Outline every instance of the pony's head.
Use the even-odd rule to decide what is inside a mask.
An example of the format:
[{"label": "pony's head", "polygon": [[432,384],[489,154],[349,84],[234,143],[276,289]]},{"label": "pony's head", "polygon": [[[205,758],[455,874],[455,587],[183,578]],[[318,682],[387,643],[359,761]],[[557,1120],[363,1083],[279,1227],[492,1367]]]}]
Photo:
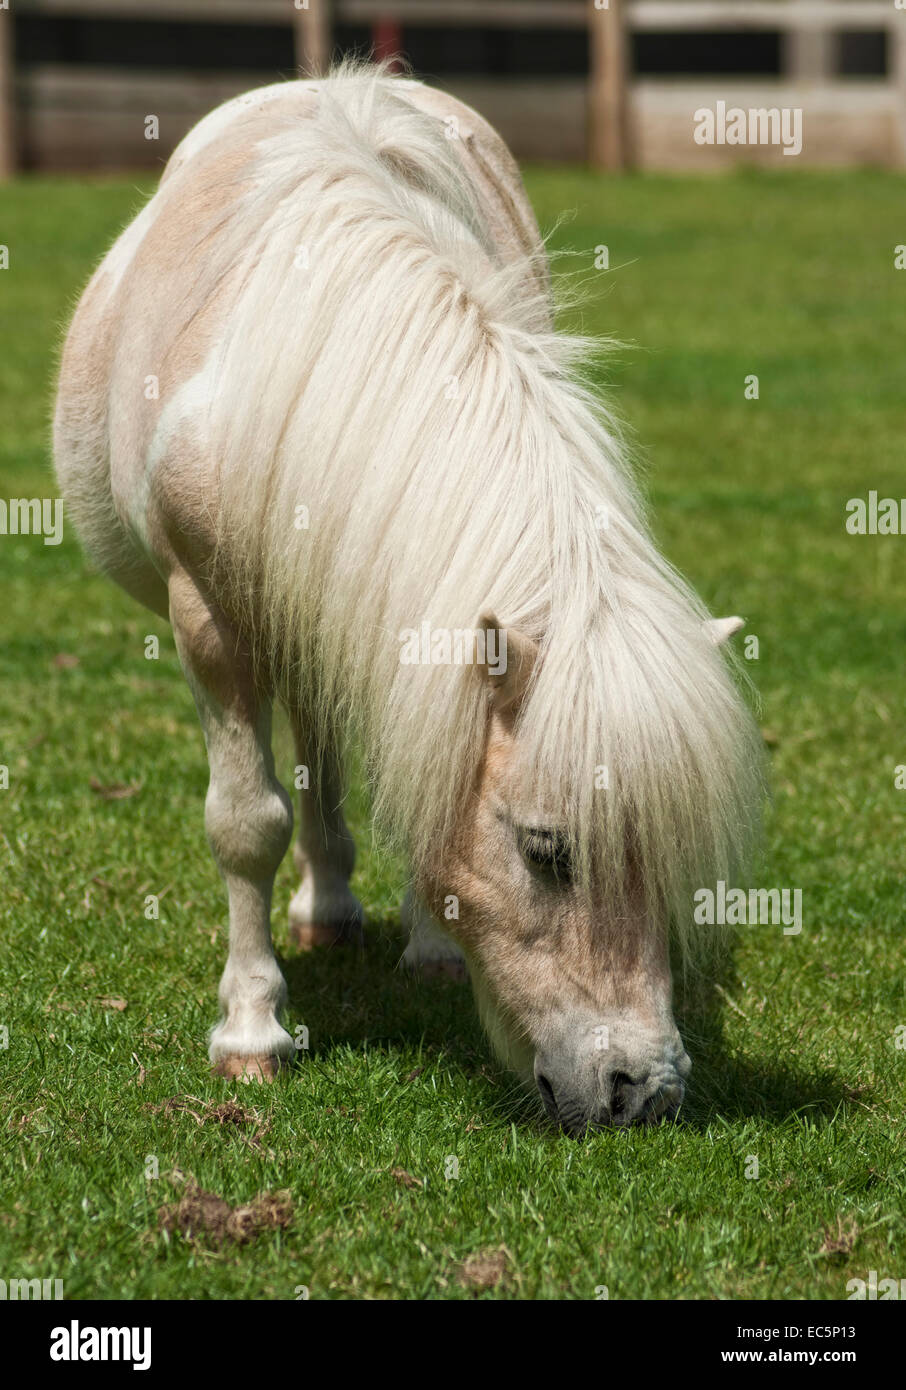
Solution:
[{"label": "pony's head", "polygon": [[[481,669],[489,703],[486,740],[476,779],[464,800],[457,828],[427,867],[420,892],[466,953],[481,1017],[499,1057],[539,1092],[548,1115],[571,1135],[598,1127],[650,1122],[676,1114],[691,1066],[674,1020],[669,929],[675,892],[684,897],[682,865],[700,864],[701,845],[669,845],[669,836],[684,833],[682,821],[697,793],[707,797],[707,768],[696,766],[693,730],[682,740],[664,739],[662,767],[643,771],[674,781],[662,794],[660,807],[647,806],[631,826],[632,788],[620,790],[613,779],[632,774],[617,737],[608,742],[617,767],[585,766],[590,795],[585,798],[575,775],[551,776],[538,761],[530,714],[544,718],[543,663],[557,656],[512,627],[496,637],[506,662]],[[737,618],[705,623],[700,646],[689,654],[703,663],[705,687],[717,646],[742,624]],[[565,722],[581,729],[590,719],[583,702],[588,690],[576,689]],[[666,836],[655,843],[657,815],[664,817]],[[671,720],[670,699],[662,699],[664,726]],[[702,802],[701,818],[710,822],[715,808]],[[672,718],[685,697],[673,698]],[[492,630],[497,620],[487,616],[482,622]],[[556,748],[558,731],[547,730]]]}]

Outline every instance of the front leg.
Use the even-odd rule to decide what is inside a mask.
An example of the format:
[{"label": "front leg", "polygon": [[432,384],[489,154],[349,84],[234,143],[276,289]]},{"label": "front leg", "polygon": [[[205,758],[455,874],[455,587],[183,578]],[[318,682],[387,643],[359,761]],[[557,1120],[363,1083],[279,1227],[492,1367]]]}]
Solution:
[{"label": "front leg", "polygon": [[410,932],[409,941],[402,957],[402,963],[409,970],[424,976],[444,976],[458,980],[466,980],[468,971],[462,951],[410,889],[405,898],[401,908],[401,920],[403,927]]},{"label": "front leg", "polygon": [[223,615],[207,601],[193,580],[180,571],[169,580],[170,614],[182,667],[195,699],[207,746],[210,780],[205,806],[205,824],[213,855],[226,884],[229,901],[229,955],[219,988],[221,1018],[210,1037],[210,1056],[216,1073],[229,1077],[272,1079],[281,1062],[294,1054],[294,1042],[277,1018],[287,999],[285,983],[274,956],[270,931],[270,910],[274,876],[291,838],[293,817],[290,799],[276,778],[271,747],[271,704],[257,691],[250,656]]},{"label": "front leg", "polygon": [[300,790],[298,834],[292,857],[302,880],[289,906],[290,936],[302,950],[318,945],[362,944],[363,908],[349,888],[355,857],[355,846],[342,812],[343,789],[339,761],[334,748],[326,749],[320,757],[313,757],[303,722],[297,714],[291,714],[298,765],[308,767],[313,780],[308,788]]}]

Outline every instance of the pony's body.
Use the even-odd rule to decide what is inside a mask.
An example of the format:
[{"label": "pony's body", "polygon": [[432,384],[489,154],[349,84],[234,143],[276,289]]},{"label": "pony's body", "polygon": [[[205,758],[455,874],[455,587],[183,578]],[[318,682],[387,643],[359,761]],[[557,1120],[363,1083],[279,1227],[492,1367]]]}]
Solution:
[{"label": "pony's body", "polygon": [[[171,159],[156,195],[111,250],[82,297],[65,347],[55,427],[57,469],[68,505],[91,556],[140,602],[169,617],[205,732],[211,769],[206,828],[230,894],[231,945],[210,1055],[224,1073],[269,1075],[293,1047],[277,1016],[284,994],[268,931],[272,878],[291,836],[292,808],[274,773],[269,741],[271,695],[285,699],[312,788],[301,793],[297,863],[303,878],[290,912],[299,945],[358,938],[361,910],[347,887],[354,852],[341,815],[340,747],[351,729],[361,736],[373,770],[377,814],[410,850],[418,899],[440,915],[452,899],[463,911],[446,922],[466,954],[486,1024],[501,1052],[527,1076],[534,1070],[549,1110],[571,1129],[591,1120],[648,1118],[676,1107],[688,1063],[671,1017],[665,922],[695,872],[723,870],[747,813],[747,723],[690,595],[653,549],[605,422],[568,370],[569,344],[552,333],[547,268],[536,223],[505,145],[471,110],[414,82],[356,73],[267,88],[221,107],[191,132]],[[403,629],[495,629],[491,608],[509,626],[509,672],[399,662]],[[569,891],[535,873],[547,863],[520,848],[526,832],[555,825],[574,848]],[[460,961],[459,950],[415,902],[409,963]],[[618,778],[605,807],[596,793],[602,765]]]}]

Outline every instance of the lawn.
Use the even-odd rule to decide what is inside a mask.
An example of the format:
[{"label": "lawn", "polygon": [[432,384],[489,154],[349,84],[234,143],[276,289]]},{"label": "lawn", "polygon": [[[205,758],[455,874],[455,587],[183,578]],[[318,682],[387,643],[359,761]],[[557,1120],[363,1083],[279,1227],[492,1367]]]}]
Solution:
[{"label": "lawn", "polygon": [[[0,1060],[0,1276],[63,1279],[67,1298],[538,1298],[737,1298],[845,1298],[848,1279],[905,1275],[906,1169],[903,1164],[906,1075],[903,926],[906,792],[895,788],[895,767],[906,762],[906,537],[847,535],[844,506],[850,497],[903,496],[903,312],[906,274],[894,268],[895,245],[906,241],[901,178],[885,174],[744,174],[720,179],[598,178],[580,171],[530,170],[527,184],[543,226],[559,225],[552,244],[578,253],[560,268],[584,280],[589,301],[569,319],[625,344],[606,367],[613,402],[633,427],[662,546],[717,612],[744,614],[760,652],[749,664],[770,749],[773,798],[757,884],[802,889],[804,928],[797,937],[770,926],[742,928],[735,979],[723,990],[721,1025],[695,1046],[691,1092],[676,1124],[573,1141],[549,1131],[489,1055],[464,984],[409,980],[398,969],[404,868],[373,843],[361,793],[352,810],[360,848],[355,887],[369,914],[365,957],[293,954],[287,946],[288,860],[277,881],[274,934],[291,992],[290,1026],[310,1029],[300,1065],[270,1088],[232,1086],[207,1075],[205,1043],[225,954],[225,905],[201,820],[207,772],[202,741],[168,628],[87,567],[71,530],[56,548],[35,537],[1,536],[0,762],[10,769],[0,815]],[[64,322],[94,262],[142,200],[144,185],[28,179],[0,190],[0,242],[9,246],[9,269],[0,271],[0,498],[55,496],[47,441],[55,357]],[[196,1183],[236,1208],[266,1193],[289,1193],[249,1242],[166,1234],[159,1214]],[[611,270],[594,270],[597,245],[608,245]],[[146,635],[160,637],[159,660],[146,660]],[[160,897],[159,920],[144,916],[150,894]],[[759,399],[745,399],[748,375],[759,377]]]}]

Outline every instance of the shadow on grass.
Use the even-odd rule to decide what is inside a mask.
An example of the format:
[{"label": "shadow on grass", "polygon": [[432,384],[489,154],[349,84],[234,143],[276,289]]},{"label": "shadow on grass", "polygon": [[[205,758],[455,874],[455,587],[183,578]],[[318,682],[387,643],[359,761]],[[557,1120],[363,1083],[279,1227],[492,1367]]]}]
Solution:
[{"label": "shadow on grass", "polygon": [[404,1053],[417,1050],[438,1058],[442,1055],[479,1091],[478,1101],[485,1116],[507,1126],[513,1124],[551,1133],[539,1100],[495,1061],[478,1019],[469,982],[415,975],[399,963],[407,940],[395,917],[380,921],[370,919],[366,927],[364,951],[341,946],[278,957],[288,988],[290,1010],[294,1020],[309,1026],[309,1058],[325,1060],[336,1046]]},{"label": "shadow on grass", "polygon": [[798,1067],[793,1057],[780,1054],[770,1062],[739,1055],[738,1049],[729,1049],[725,1035],[726,993],[734,993],[737,981],[732,960],[725,962],[717,980],[706,987],[696,1005],[678,1018],[680,1030],[694,1065],[680,1119],[682,1123],[702,1130],[717,1119],[736,1121],[763,1118],[777,1122],[806,1114],[816,1125],[830,1120],[843,1101],[853,1098],[853,1092],[833,1070]]},{"label": "shadow on grass", "polygon": [[[280,960],[295,1021],[309,1028],[309,1057],[325,1059],[336,1046],[443,1054],[486,1092],[481,1101],[490,1118],[552,1134],[539,1102],[494,1061],[478,1020],[469,983],[412,975],[399,963],[406,941],[395,918],[367,924],[365,950],[342,947],[288,955]],[[786,1056],[767,1066],[729,1052],[723,1030],[724,1001],[717,990],[732,986],[732,966],[727,966],[715,988],[709,987],[679,1023],[693,1062],[692,1079],[679,1120],[685,1126],[701,1130],[718,1119],[737,1121],[760,1117],[778,1121],[807,1113],[814,1123],[826,1122],[852,1093],[834,1072],[800,1069]]]},{"label": "shadow on grass", "polygon": [[291,954],[279,961],[288,986],[290,1007],[309,1028],[312,1057],[340,1044],[356,1047],[388,1045],[450,1051],[468,1069],[478,1070],[488,1055],[472,1003],[469,982],[415,977],[399,963],[406,941],[397,923],[372,921],[368,923],[364,950],[344,946]]}]

